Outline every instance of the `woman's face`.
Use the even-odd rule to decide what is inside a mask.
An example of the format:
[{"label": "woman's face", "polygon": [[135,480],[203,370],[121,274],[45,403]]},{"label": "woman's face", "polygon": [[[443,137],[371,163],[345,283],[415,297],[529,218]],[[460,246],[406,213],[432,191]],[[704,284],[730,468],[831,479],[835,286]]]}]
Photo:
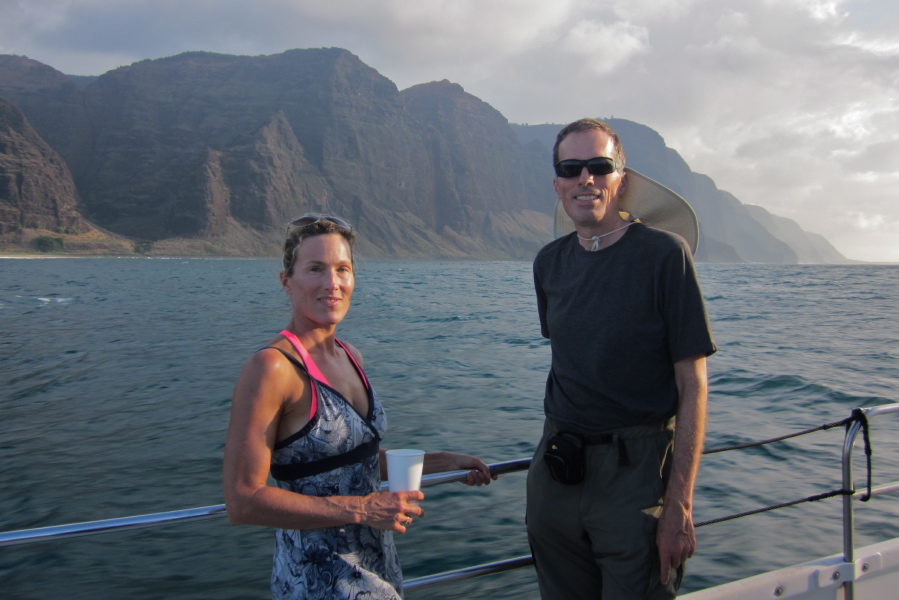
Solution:
[{"label": "woman's face", "polygon": [[281,273],[281,284],[290,297],[293,305],[295,316],[313,326],[323,326],[334,325],[342,321],[348,312],[355,281],[349,242],[340,234],[332,233],[310,237],[303,240],[297,248],[291,276]]}]

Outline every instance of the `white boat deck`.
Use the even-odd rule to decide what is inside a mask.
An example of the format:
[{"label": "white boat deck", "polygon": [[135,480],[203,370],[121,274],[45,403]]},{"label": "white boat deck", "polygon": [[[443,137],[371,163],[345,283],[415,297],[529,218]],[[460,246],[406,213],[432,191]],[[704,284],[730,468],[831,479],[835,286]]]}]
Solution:
[{"label": "white boat deck", "polygon": [[842,555],[836,555],[766,573],[681,596],[682,600],[842,600],[847,597],[843,583],[854,581],[854,597],[859,600],[899,600],[899,538],[855,549],[855,563],[844,563]]}]

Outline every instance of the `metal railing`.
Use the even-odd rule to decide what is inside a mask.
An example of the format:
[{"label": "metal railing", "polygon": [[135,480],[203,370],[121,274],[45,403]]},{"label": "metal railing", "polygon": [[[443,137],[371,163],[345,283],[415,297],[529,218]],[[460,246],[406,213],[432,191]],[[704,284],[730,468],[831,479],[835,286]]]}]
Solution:
[{"label": "metal railing", "polygon": [[[180,522],[195,521],[224,516],[226,513],[225,504],[211,506],[79,523],[21,530],[0,533],[0,547],[84,536],[96,534],[153,527]],[[421,485],[424,487],[463,480],[469,471],[452,471],[423,476]],[[489,464],[491,472],[499,475],[528,469],[530,458]],[[388,483],[384,481],[381,485],[381,491],[387,491]]]},{"label": "metal railing", "polygon": [[[864,415],[864,422],[860,419],[855,421],[848,427],[844,440],[842,455],[842,482],[843,490],[855,491],[855,487],[852,469],[852,450],[855,444],[859,433],[871,418],[879,415],[899,413],[899,404],[892,404],[866,409],[856,409]],[[854,564],[855,545],[854,508],[853,502],[855,498],[866,498],[869,494],[866,491],[843,495],[843,559],[845,563]],[[899,490],[899,482],[872,488],[869,497],[881,495]],[[854,600],[854,580],[844,582],[845,600]]]},{"label": "metal railing", "polygon": [[[225,504],[211,506],[63,525],[4,532],[0,533],[0,547],[63,539],[128,530],[148,528],[226,516]],[[451,581],[459,581],[513,570],[533,565],[533,559],[529,555],[404,581],[404,590],[434,586]],[[422,476],[421,486],[426,487],[463,480],[469,471],[453,471]],[[528,469],[531,459],[526,458],[490,464],[491,473],[499,475]],[[387,491],[387,482],[382,482],[381,491]]]},{"label": "metal railing", "polygon": [[[225,515],[225,504],[204,507],[64,525],[21,530],[0,533],[0,547],[120,531],[153,527],[188,521],[204,520]],[[867,497],[869,490],[855,491],[852,470],[852,451],[859,433],[865,424],[860,420],[856,420],[848,427],[844,440],[842,456],[843,490],[851,491],[843,496],[843,560],[847,563],[854,563],[854,499]],[[421,588],[483,576],[528,567],[534,564],[531,555],[514,558],[427,576],[404,582],[404,589]],[[455,471],[423,476],[422,487],[460,481],[465,478],[467,471]],[[488,465],[492,473],[502,474],[525,470],[530,466],[531,458],[525,458]],[[899,403],[866,409],[857,409],[868,419],[879,415],[899,413]],[[870,489],[870,497],[899,492],[899,481]],[[854,586],[852,580],[844,582],[846,600],[854,600]],[[388,485],[385,481],[380,488],[385,491]]]}]

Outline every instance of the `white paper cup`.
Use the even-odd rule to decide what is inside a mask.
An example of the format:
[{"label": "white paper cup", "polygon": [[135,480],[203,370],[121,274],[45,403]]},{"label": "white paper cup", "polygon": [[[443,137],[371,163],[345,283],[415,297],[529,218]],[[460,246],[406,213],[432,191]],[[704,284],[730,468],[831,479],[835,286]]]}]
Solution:
[{"label": "white paper cup", "polygon": [[395,450],[386,450],[389,492],[410,491],[415,491],[420,489],[425,451],[421,450],[407,449],[399,449]]}]

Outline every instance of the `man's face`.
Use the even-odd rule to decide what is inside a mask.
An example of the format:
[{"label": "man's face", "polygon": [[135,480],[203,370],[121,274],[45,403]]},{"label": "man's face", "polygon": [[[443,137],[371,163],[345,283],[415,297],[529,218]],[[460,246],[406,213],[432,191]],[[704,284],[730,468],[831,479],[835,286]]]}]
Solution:
[{"label": "man's face", "polygon": [[[591,175],[584,167],[578,176],[569,178],[556,177],[553,181],[554,189],[566,212],[577,227],[599,233],[613,226],[619,226],[622,220],[618,212],[618,198],[626,186],[625,176],[619,171],[599,176]],[[559,161],[570,159],[585,160],[597,157],[613,157],[614,141],[606,132],[599,130],[588,130],[569,134],[560,144],[558,150]]]}]

